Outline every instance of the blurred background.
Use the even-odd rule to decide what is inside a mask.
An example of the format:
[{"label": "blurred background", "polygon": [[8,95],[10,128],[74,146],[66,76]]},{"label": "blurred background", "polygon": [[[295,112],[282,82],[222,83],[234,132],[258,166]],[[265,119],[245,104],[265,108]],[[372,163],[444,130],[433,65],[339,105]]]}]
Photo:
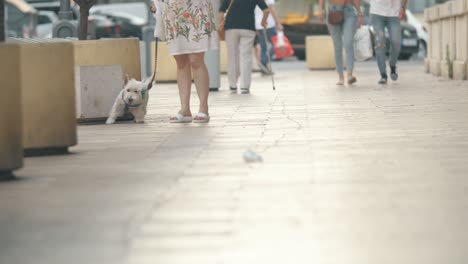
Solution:
[{"label": "blurred background", "polygon": [[[86,17],[88,26],[86,39],[117,38],[135,37],[143,40],[143,28],[149,24],[154,23],[152,15],[148,12],[149,1],[133,0],[78,0],[70,2],[71,19],[79,28],[81,18]],[[4,0],[5,22],[5,32],[6,38],[53,38],[54,24],[58,24],[61,1],[57,0]],[[318,8],[316,0],[277,0],[277,9],[285,26],[285,35],[289,38],[299,60],[305,59],[305,36],[310,35],[328,35],[326,25],[318,20],[316,13]],[[427,34],[423,18],[424,9],[433,5],[445,2],[448,0],[409,0],[407,20],[403,25],[402,53],[400,59],[409,59],[414,56],[424,57],[427,49]],[[369,7],[368,0],[362,0],[362,6],[365,16],[365,23],[369,24]],[[87,2],[90,14],[80,15],[80,2]]]}]

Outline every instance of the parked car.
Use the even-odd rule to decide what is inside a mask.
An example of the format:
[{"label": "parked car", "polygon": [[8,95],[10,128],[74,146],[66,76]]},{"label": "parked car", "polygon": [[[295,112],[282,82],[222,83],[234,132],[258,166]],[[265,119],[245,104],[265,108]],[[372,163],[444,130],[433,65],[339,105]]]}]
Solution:
[{"label": "parked car", "polygon": [[142,28],[146,25],[146,21],[141,18],[128,13],[116,11],[97,11],[91,14],[93,15],[97,15],[106,17],[111,20],[115,22],[116,24],[120,25],[120,36],[125,38],[128,37],[134,37],[142,39]]},{"label": "parked car", "polygon": [[91,14],[101,15],[109,18],[121,25],[121,37],[136,37],[142,40],[142,29],[148,22],[148,7],[145,3],[141,2],[135,3],[127,3],[105,4],[93,6],[90,11]]},{"label": "parked car", "polygon": [[406,11],[406,15],[407,17],[405,21],[416,29],[419,40],[419,52],[422,57],[426,57],[428,55],[427,54],[428,32],[424,26],[420,21],[411,11],[407,10]]},{"label": "parked car", "polygon": [[52,11],[39,11],[38,13],[37,28],[37,36],[40,38],[52,38],[53,26],[54,23],[58,21],[58,16]]},{"label": "parked car", "polygon": [[11,37],[24,38],[31,38],[36,36],[37,32],[37,10],[32,6],[23,0],[5,0],[6,26],[7,36]]},{"label": "parked car", "polygon": [[113,20],[106,16],[98,14],[90,14],[88,18],[88,29],[89,39],[113,38],[121,37],[121,33],[122,25]]}]

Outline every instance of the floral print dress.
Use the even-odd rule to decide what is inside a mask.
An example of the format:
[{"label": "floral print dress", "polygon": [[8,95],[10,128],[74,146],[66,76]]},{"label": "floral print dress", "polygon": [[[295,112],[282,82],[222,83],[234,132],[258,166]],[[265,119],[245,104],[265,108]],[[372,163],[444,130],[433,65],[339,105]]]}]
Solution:
[{"label": "floral print dress", "polygon": [[215,17],[212,2],[214,0],[163,0],[165,4],[164,16],[163,17],[165,24],[166,34],[166,38],[170,55],[176,55],[192,53],[205,52],[209,50],[218,48],[218,39],[216,27],[214,21]]}]

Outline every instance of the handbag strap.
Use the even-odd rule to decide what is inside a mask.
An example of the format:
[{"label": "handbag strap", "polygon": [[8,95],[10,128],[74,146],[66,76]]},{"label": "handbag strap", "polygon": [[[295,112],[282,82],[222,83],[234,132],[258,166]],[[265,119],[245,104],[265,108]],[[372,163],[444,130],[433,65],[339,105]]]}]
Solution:
[{"label": "handbag strap", "polygon": [[226,18],[231,8],[234,1],[235,0],[230,0],[230,3],[227,10],[226,9],[226,13],[224,19]]}]

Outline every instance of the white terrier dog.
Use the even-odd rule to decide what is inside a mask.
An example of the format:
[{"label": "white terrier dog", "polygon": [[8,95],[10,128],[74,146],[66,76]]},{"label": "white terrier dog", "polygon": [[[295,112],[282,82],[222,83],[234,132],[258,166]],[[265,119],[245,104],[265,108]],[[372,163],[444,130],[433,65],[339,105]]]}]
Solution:
[{"label": "white terrier dog", "polygon": [[154,79],[154,74],[152,79],[148,82],[138,81],[134,79],[130,79],[126,75],[124,88],[122,90],[118,95],[110,112],[106,124],[114,124],[117,118],[123,115],[126,111],[130,112],[133,116],[136,123],[144,123],[144,119],[147,111],[147,107],[149,96],[149,91],[152,87]]}]

